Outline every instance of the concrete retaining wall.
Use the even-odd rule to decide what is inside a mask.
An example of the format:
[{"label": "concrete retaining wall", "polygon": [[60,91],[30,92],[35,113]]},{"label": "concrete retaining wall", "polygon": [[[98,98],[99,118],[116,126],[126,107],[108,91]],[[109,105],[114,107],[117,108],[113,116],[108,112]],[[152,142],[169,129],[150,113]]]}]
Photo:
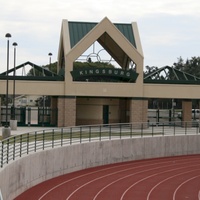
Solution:
[{"label": "concrete retaining wall", "polygon": [[0,170],[0,187],[4,200],[13,200],[18,195],[33,186],[48,179],[71,172],[91,167],[113,163],[150,158],[172,156],[180,155],[199,154],[200,152],[200,136],[196,135],[188,135],[184,136],[173,136],[141,138],[95,142],[80,144],[38,152],[27,156],[17,160]]}]

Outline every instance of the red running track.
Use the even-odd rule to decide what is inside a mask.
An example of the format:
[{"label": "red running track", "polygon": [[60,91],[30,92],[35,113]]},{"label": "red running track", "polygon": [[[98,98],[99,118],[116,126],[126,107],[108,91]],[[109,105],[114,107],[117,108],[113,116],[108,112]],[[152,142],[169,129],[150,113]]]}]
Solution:
[{"label": "red running track", "polygon": [[102,166],[83,170],[57,177],[39,184],[28,190],[16,198],[14,200],[183,200],[187,199],[194,200],[200,200],[200,155],[192,155],[190,156],[182,156],[163,158],[151,159],[127,162]]}]

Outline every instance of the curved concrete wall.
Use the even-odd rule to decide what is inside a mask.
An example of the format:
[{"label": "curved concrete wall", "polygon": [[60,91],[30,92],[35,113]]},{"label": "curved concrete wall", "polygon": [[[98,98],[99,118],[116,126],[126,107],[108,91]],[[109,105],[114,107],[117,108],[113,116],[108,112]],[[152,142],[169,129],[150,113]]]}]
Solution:
[{"label": "curved concrete wall", "polygon": [[150,158],[183,155],[196,154],[200,153],[200,135],[187,135],[185,136],[170,136],[160,137],[138,138],[118,140],[95,142],[67,146],[39,152],[31,154],[15,161],[0,170],[0,187],[4,200],[13,200],[18,195],[33,186],[48,179],[71,172],[91,167],[113,163]]}]

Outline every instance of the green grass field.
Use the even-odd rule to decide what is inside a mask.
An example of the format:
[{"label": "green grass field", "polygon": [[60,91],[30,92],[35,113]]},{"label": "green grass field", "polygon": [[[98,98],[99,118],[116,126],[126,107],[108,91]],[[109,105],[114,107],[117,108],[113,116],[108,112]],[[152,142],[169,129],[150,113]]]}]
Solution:
[{"label": "green grass field", "polygon": [[[40,141],[50,141],[54,140],[73,139],[81,139],[107,137],[124,137],[129,136],[127,137],[138,136],[146,136],[151,135],[153,134],[152,133],[130,132],[111,132],[113,133],[107,132],[92,132],[94,133],[86,132],[75,132],[71,133],[55,132],[44,132],[46,133],[32,134],[24,134],[13,137],[11,136],[9,139],[9,143],[29,142]],[[161,132],[157,133],[155,133],[152,135],[160,135],[163,133]],[[2,136],[0,136],[0,140],[2,140]]]}]

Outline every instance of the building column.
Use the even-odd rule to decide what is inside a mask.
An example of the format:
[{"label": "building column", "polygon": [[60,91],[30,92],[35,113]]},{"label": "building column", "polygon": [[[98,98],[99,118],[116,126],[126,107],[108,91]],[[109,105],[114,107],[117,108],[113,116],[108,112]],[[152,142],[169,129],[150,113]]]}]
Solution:
[{"label": "building column", "polygon": [[[147,126],[148,116],[148,100],[146,99],[134,99],[130,100],[130,123],[133,123],[135,128],[140,128],[143,123],[143,127],[145,127]],[[146,122],[146,126],[145,125]]]},{"label": "building column", "polygon": [[57,101],[58,107],[58,127],[62,127],[75,126],[76,124],[76,97],[58,97],[58,103]]},{"label": "building column", "polygon": [[182,100],[182,121],[184,122],[188,122],[183,124],[183,126],[186,126],[186,125],[187,124],[188,127],[189,126],[193,125],[190,123],[192,120],[192,111],[191,113],[192,109],[192,101],[190,100]]},{"label": "building column", "polygon": [[[1,106],[0,108],[0,126],[1,124]],[[0,107],[1,105],[1,96],[0,98]]]},{"label": "building column", "polygon": [[119,114],[120,118],[119,116],[120,121],[118,122],[122,123],[126,123],[127,121],[127,116],[126,118],[127,112],[127,100],[125,99],[119,99]]},{"label": "building column", "polygon": [[51,102],[50,100],[51,104],[50,105],[51,109],[50,122],[52,125],[57,125],[57,97],[51,97]]}]

